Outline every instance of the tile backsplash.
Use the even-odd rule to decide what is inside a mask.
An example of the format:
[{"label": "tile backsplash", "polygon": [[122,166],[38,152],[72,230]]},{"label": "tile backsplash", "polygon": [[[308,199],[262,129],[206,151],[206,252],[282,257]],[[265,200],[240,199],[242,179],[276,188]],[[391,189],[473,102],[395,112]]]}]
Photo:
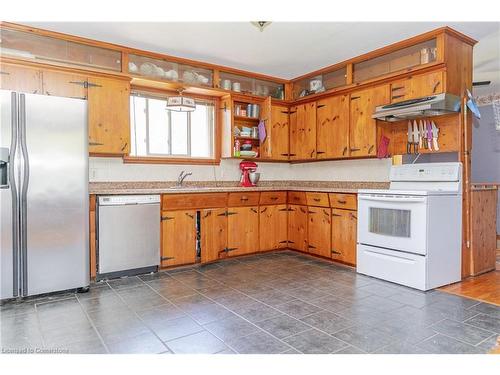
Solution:
[{"label": "tile backsplash", "polygon": [[[221,161],[220,166],[202,165],[147,164],[126,164],[119,158],[105,158],[91,157],[89,163],[89,177],[91,182],[120,181],[174,181],[182,170],[194,173],[187,178],[194,181],[238,181],[240,175],[238,165],[241,160],[226,159]],[[300,180],[323,181],[388,181],[391,159],[366,159],[364,160],[352,160],[330,161],[297,164],[279,163],[258,163],[258,170],[261,174],[261,180]]]}]

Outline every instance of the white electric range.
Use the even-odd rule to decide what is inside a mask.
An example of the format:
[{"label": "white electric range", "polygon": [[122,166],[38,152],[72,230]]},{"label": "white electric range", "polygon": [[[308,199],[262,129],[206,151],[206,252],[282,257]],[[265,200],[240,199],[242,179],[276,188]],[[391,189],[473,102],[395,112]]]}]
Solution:
[{"label": "white electric range", "polygon": [[430,163],[393,166],[390,173],[390,188],[385,190],[375,189],[358,190],[358,219],[357,272],[421,290],[427,290],[459,281],[461,277],[462,202],[461,163]]}]

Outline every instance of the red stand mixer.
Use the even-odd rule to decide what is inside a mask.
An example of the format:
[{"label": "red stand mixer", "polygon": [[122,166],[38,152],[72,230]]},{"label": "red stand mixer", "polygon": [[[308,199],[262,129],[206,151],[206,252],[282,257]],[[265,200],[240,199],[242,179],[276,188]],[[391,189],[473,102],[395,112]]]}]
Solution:
[{"label": "red stand mixer", "polygon": [[250,177],[250,173],[255,172],[257,168],[257,164],[253,162],[249,161],[241,161],[239,165],[242,175],[241,174],[240,186],[245,187],[251,187],[256,186],[255,184],[251,182]]}]

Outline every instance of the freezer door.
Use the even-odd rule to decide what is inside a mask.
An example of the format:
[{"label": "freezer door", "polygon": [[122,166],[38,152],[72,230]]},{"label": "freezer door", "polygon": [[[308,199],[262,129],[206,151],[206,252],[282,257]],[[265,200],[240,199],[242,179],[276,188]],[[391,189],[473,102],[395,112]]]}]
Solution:
[{"label": "freezer door", "polygon": [[17,144],[17,94],[13,92],[0,89],[0,209],[0,299],[5,299],[16,297],[19,291],[19,265],[18,261],[19,249],[19,238],[18,227],[19,223],[18,200],[18,195],[15,172],[15,159]]},{"label": "freezer door", "polygon": [[28,154],[23,164],[21,194],[21,244],[25,259],[23,279],[23,295],[32,295],[81,287],[89,285],[88,214],[88,174],[87,103],[83,100],[27,94],[20,94],[20,108],[25,107],[25,122],[20,115],[20,133],[25,135],[25,143],[21,137],[21,150]]}]

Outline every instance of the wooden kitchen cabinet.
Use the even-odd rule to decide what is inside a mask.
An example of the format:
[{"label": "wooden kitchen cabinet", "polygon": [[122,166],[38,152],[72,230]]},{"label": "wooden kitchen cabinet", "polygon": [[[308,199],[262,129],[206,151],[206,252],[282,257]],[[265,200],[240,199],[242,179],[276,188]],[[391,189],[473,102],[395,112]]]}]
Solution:
[{"label": "wooden kitchen cabinet", "polygon": [[307,235],[308,221],[307,206],[289,204],[288,209],[288,247],[299,251],[306,252],[308,251],[307,242]]},{"label": "wooden kitchen cabinet", "polygon": [[227,208],[228,222],[227,220],[228,229],[228,239],[227,250],[228,256],[234,256],[252,253],[258,251],[259,241],[259,207],[257,206],[231,207]]},{"label": "wooden kitchen cabinet", "polygon": [[195,263],[196,259],[196,210],[181,210],[179,211],[161,211],[161,266],[164,267]]},{"label": "wooden kitchen cabinet", "polygon": [[290,108],[290,160],[307,160],[316,158],[316,102],[311,102],[292,107]]},{"label": "wooden kitchen cabinet", "polygon": [[41,74],[40,70],[17,65],[6,64],[2,62],[0,65],[0,88],[2,89],[35,94],[42,94],[42,87]]},{"label": "wooden kitchen cabinet", "polygon": [[130,117],[129,113],[130,85],[129,81],[116,79],[96,77],[88,78],[88,113],[89,153],[93,154],[116,155],[124,155],[129,154],[130,146]]},{"label": "wooden kitchen cabinet", "polygon": [[259,247],[260,251],[281,249],[287,247],[287,204],[281,204],[279,205],[275,205],[261,206],[259,216]]},{"label": "wooden kitchen cabinet", "polygon": [[444,90],[444,72],[440,71],[427,74],[412,76],[406,78],[402,80],[396,81],[391,84],[391,102],[394,103],[406,100],[418,98],[442,93]]},{"label": "wooden kitchen cabinet", "polygon": [[376,120],[371,118],[376,106],[386,104],[390,102],[389,91],[389,85],[385,85],[354,92],[350,96],[350,126],[349,130],[350,148],[350,156],[354,157],[375,156],[377,151],[376,149],[377,139],[377,127]]},{"label": "wooden kitchen cabinet", "polygon": [[268,97],[262,105],[262,113],[261,118],[264,122],[266,129],[266,140],[261,144],[260,151],[260,159],[283,160],[288,160],[289,148],[289,112],[287,106],[275,105],[271,105],[271,97]]},{"label": "wooden kitchen cabinet", "polygon": [[340,95],[323,99],[317,102],[317,159],[325,159],[349,157],[349,95]]},{"label": "wooden kitchen cabinet", "polygon": [[331,244],[331,258],[351,265],[356,265],[357,230],[357,211],[338,209],[332,209]]},{"label": "wooden kitchen cabinet", "polygon": [[45,95],[85,99],[87,98],[87,77],[81,75],[57,71],[45,70],[41,72],[43,93]]},{"label": "wooden kitchen cabinet", "polygon": [[200,210],[200,231],[201,253],[201,262],[205,263],[217,260],[226,256],[225,250],[227,247],[227,235],[228,221],[226,213],[226,208],[216,208],[212,209]]},{"label": "wooden kitchen cabinet", "polygon": [[328,208],[312,207],[308,207],[308,227],[307,232],[308,252],[317,255],[330,258],[331,254],[331,210]]}]

